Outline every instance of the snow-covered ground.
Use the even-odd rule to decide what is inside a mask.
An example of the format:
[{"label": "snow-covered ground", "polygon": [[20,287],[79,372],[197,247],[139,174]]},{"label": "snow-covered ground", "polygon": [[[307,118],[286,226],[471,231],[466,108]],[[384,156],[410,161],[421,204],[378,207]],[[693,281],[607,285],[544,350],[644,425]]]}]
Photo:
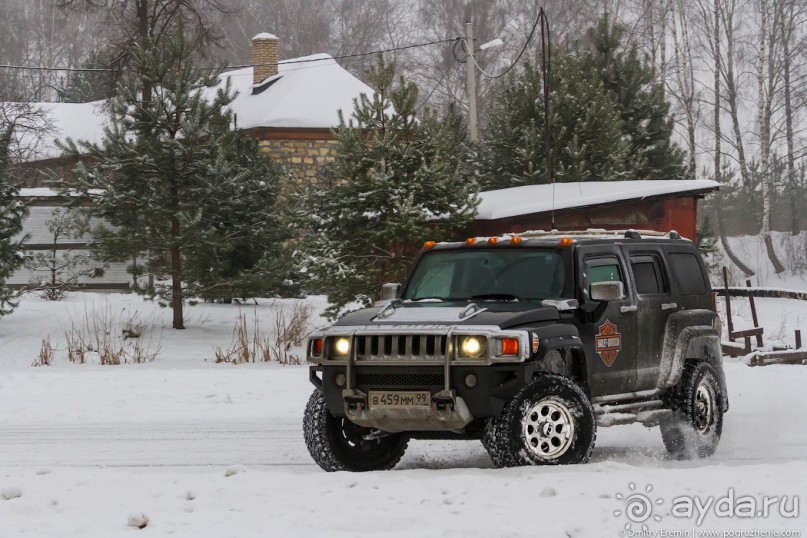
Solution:
[{"label": "snow-covered ground", "polygon": [[[732,249],[742,262],[752,269],[755,274],[749,278],[755,287],[767,287],[801,291],[807,291],[807,232],[803,232],[796,236],[783,232],[772,232],[772,241],[778,257],[785,267],[785,271],[777,275],[768,257],[762,236],[739,236],[727,238]],[[718,261],[719,266],[727,265],[730,275],[730,285],[737,286],[744,286],[746,278],[731,262],[723,253],[722,245],[718,242],[718,248],[720,252]],[[722,286],[722,276],[713,274],[713,283]]]},{"label": "snow-covered ground", "polygon": [[[630,494],[641,494],[653,501],[649,530],[704,531],[798,531],[807,535],[807,516],[802,514],[807,494],[807,421],[804,417],[807,366],[748,367],[736,360],[726,360],[726,369],[731,402],[720,447],[712,459],[686,462],[668,460],[658,432],[635,425],[601,429],[590,465],[496,470],[478,442],[413,442],[399,467],[389,473],[323,473],[309,458],[301,436],[302,411],[311,390],[305,367],[270,364],[229,365],[212,362],[214,347],[229,345],[238,310],[268,328],[277,308],[291,308],[293,301],[263,302],[257,306],[199,305],[189,308],[187,331],[169,330],[169,313],[130,295],[72,294],[66,303],[52,303],[28,296],[14,314],[0,320],[0,537],[45,537],[177,536],[349,536],[377,534],[387,536],[636,536],[644,523],[625,515]],[[152,336],[160,342],[161,354],[154,363],[122,366],[72,365],[64,359],[62,327],[87,312],[108,309],[125,322],[135,316],[153,327]],[[713,503],[732,494],[720,506],[737,505],[739,497],[750,496],[759,508],[764,496],[786,497],[785,513],[793,512],[794,495],[800,500],[798,517],[780,516],[778,501],[767,516],[721,517],[712,503],[698,526],[696,509],[690,518],[672,513],[673,499],[687,497]],[[764,299],[757,302],[768,331],[791,332],[798,325],[807,331],[807,301]],[[30,368],[47,334],[57,351],[54,366]],[[149,522],[142,531],[126,524],[141,520],[141,513]],[[735,313],[746,317],[742,299],[735,299]]]}]

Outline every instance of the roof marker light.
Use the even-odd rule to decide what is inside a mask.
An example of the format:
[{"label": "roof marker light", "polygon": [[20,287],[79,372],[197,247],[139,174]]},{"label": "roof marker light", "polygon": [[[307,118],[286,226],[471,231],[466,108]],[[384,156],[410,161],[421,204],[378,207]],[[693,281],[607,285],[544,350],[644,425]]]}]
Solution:
[{"label": "roof marker light", "polygon": [[436,243],[435,241],[426,241],[423,246],[423,250],[429,250],[435,247]]},{"label": "roof marker light", "polygon": [[468,246],[474,245],[476,242],[476,238],[472,237],[470,237],[465,240],[465,245]]},{"label": "roof marker light", "polygon": [[496,237],[489,237],[487,240],[487,244],[490,245],[496,245],[498,242],[498,238]]},{"label": "roof marker light", "polygon": [[522,243],[522,237],[518,236],[514,236],[516,237],[511,237],[510,242],[510,243],[514,245],[518,245]]},{"label": "roof marker light", "polygon": [[571,245],[575,242],[573,238],[569,237],[563,237],[560,242],[559,245],[562,247],[567,247]]}]

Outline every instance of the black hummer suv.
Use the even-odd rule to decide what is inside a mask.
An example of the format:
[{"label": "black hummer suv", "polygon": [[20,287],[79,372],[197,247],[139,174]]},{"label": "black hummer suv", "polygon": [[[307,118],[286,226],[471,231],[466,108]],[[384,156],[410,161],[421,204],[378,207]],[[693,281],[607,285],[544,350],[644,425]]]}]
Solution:
[{"label": "black hummer suv", "polygon": [[697,247],[675,233],[589,231],[572,233],[534,232],[487,238],[471,238],[463,243],[426,243],[404,285],[386,285],[387,300],[374,307],[352,313],[309,338],[307,355],[314,391],[305,410],[304,435],[310,454],[325,471],[364,471],[390,469],[401,459],[410,438],[480,439],[496,466],[586,463],[594,446],[597,427],[638,422],[649,427],[659,424],[666,449],[676,457],[706,457],[716,450],[728,404],[720,343],[720,321],[714,310],[709,280]]}]

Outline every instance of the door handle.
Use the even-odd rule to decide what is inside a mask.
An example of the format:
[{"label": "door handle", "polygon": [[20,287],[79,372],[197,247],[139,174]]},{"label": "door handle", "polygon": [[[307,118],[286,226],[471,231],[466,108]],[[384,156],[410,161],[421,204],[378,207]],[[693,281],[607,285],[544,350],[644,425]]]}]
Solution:
[{"label": "door handle", "polygon": [[630,305],[632,306],[621,306],[620,308],[620,312],[623,313],[634,312],[638,310],[638,306],[634,305]]},{"label": "door handle", "polygon": [[663,310],[674,310],[678,307],[677,303],[662,303],[661,308]]}]

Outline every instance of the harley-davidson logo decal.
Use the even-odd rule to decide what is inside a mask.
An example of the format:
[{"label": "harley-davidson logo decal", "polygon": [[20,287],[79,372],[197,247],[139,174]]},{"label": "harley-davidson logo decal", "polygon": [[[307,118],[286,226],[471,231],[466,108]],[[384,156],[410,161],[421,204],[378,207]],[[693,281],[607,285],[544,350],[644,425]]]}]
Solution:
[{"label": "harley-davidson logo decal", "polygon": [[607,321],[599,327],[599,332],[595,339],[596,351],[600,356],[605,365],[609,367],[613,364],[616,359],[619,352],[622,348],[622,340],[621,336],[616,325],[609,321]]}]

